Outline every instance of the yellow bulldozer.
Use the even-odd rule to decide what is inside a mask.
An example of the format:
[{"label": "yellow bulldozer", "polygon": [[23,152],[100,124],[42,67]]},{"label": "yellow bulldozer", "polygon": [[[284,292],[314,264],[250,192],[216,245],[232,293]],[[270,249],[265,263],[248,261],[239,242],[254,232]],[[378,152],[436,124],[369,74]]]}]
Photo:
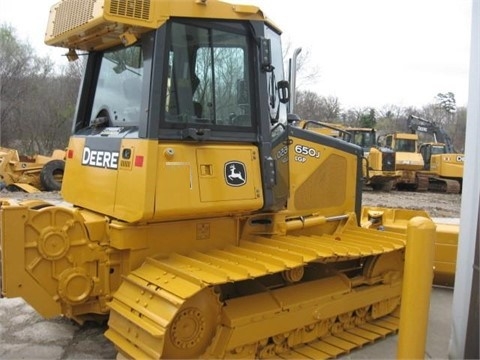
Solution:
[{"label": "yellow bulldozer", "polygon": [[390,191],[396,179],[400,177],[401,173],[396,170],[396,154],[392,149],[378,145],[377,140],[376,129],[372,128],[358,127],[346,127],[345,131],[350,134],[350,138],[343,138],[363,148],[365,162],[363,168],[363,172],[366,186],[374,190]]},{"label": "yellow bulldozer", "polygon": [[391,149],[395,152],[395,169],[399,175],[399,177],[395,179],[394,186],[397,190],[426,191],[428,190],[428,177],[422,178],[416,176],[421,173],[424,168],[424,162],[421,154],[417,151],[419,139],[417,134],[399,132],[378,136],[378,145]]},{"label": "yellow bulldozer", "polygon": [[29,193],[43,191],[60,191],[63,176],[65,161],[65,151],[58,149],[53,151],[51,156],[38,155],[32,156],[20,156],[16,149],[0,147],[0,188],[6,188],[13,191],[21,190]]},{"label": "yellow bulldozer", "polygon": [[42,200],[18,201],[3,199],[1,205],[2,294],[7,297],[22,297],[45,318],[61,315],[79,322],[108,316],[107,338],[112,341],[121,356],[129,358],[270,358],[276,356],[334,357],[397,331],[404,263],[405,234],[360,227],[361,207],[362,150],[357,146],[288,124],[289,81],[284,78],[280,31],[256,6],[234,5],[214,0],[84,0],[65,0],[52,6],[46,39],[48,45],[67,48],[70,60],[85,53],[86,66],[68,148],[61,193],[66,203],[54,204]]},{"label": "yellow bulldozer", "polygon": [[337,138],[347,139],[348,142],[351,138],[351,134],[347,132],[345,126],[335,123],[324,122],[313,120],[308,120],[296,119],[295,121],[291,121],[292,125],[294,125],[303,129],[309,130],[314,132],[320,134]]},{"label": "yellow bulldozer", "polygon": [[458,238],[459,234],[459,223],[454,219],[432,219],[430,215],[426,211],[398,208],[391,208],[371,206],[363,206],[361,214],[361,223],[363,227],[385,231],[406,234],[408,222],[415,217],[420,217],[429,218],[436,224],[436,235],[434,243],[434,273],[433,284],[436,286],[453,287],[455,282],[455,275],[457,263]]}]

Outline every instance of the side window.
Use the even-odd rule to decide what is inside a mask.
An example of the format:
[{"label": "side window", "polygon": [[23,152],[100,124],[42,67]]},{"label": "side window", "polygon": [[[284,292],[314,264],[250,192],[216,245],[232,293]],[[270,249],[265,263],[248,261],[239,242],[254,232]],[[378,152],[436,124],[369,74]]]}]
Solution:
[{"label": "side window", "polygon": [[392,136],[388,136],[387,138],[386,136],[386,141],[385,145],[388,147],[392,148]]},{"label": "side window", "polygon": [[95,93],[91,116],[91,125],[101,123],[110,126],[138,126],[139,122],[140,112],[143,70],[143,62],[142,49],[140,45],[136,45],[129,47],[107,52],[104,53],[102,60]]},{"label": "side window", "polygon": [[[195,75],[199,80],[199,84],[197,89],[193,95],[194,101],[199,104],[204,111],[204,117],[210,121],[214,119],[216,124],[223,125],[251,126],[250,107],[250,101],[248,93],[248,86],[245,65],[246,56],[244,48],[234,47],[215,47],[211,48],[203,47],[197,50]],[[216,64],[212,68],[211,64]]]}]

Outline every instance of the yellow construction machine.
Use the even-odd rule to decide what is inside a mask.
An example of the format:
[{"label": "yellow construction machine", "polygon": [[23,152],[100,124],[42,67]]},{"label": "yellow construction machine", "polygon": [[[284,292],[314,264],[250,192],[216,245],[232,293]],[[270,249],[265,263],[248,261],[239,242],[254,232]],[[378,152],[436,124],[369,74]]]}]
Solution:
[{"label": "yellow construction machine", "polygon": [[[395,181],[395,187],[400,190],[404,189],[416,191],[431,191],[451,193],[461,193],[463,173],[464,154],[458,153],[454,150],[450,139],[443,129],[433,122],[411,115],[408,119],[408,126],[410,133],[397,132],[379,137],[378,143],[395,151],[396,161],[395,170],[401,175]],[[434,142],[422,142],[418,134],[431,134]]]},{"label": "yellow construction machine", "polygon": [[349,141],[363,148],[365,161],[363,172],[366,186],[376,190],[389,191],[392,189],[394,181],[400,177],[401,173],[396,170],[396,153],[390,148],[378,145],[376,139],[376,131],[374,128],[354,127],[346,127],[345,130],[351,137],[343,139]]},{"label": "yellow construction machine", "polygon": [[428,177],[420,177],[418,176],[424,168],[424,162],[421,154],[417,150],[419,140],[417,134],[396,132],[394,133],[383,135],[378,137],[378,145],[391,149],[395,152],[395,170],[399,175],[394,182],[394,187],[399,190],[426,191],[428,190]]},{"label": "yellow construction machine", "polygon": [[456,151],[450,138],[443,128],[432,121],[428,120],[412,115],[408,117],[408,126],[412,133],[431,135],[434,141],[424,141],[419,144],[418,151],[423,157],[425,171],[432,172],[419,175],[428,177],[428,190],[432,191],[452,193],[460,193],[462,188],[463,176],[464,154]]},{"label": "yellow construction machine", "polygon": [[406,234],[408,222],[415,217],[422,217],[431,219],[436,224],[435,252],[434,257],[434,272],[433,285],[440,286],[453,287],[455,278],[457,253],[458,247],[459,225],[458,219],[441,218],[437,219],[432,219],[430,215],[426,211],[409,209],[368,206],[363,206],[361,214],[361,223],[363,227],[376,229],[378,230]]},{"label": "yellow construction machine", "polygon": [[66,203],[54,204],[40,200],[23,201],[1,200],[2,295],[22,298],[47,319],[61,314],[78,322],[108,316],[107,336],[122,356],[129,358],[268,358],[279,356],[330,358],[397,331],[404,261],[405,234],[361,228],[361,148],[344,141],[288,125],[289,82],[284,78],[280,31],[256,6],[234,5],[214,0],[65,0],[52,6],[46,40],[49,45],[67,48],[70,60],[81,54],[87,58],[69,145],[61,193]]},{"label": "yellow construction machine", "polygon": [[30,157],[24,156],[20,156],[16,149],[0,147],[0,187],[15,191],[20,190],[27,192],[52,191],[56,191],[60,190],[63,177],[65,162],[65,151],[61,150],[54,150],[51,156],[37,155]]},{"label": "yellow construction machine", "polygon": [[393,181],[399,177],[400,173],[395,170],[395,152],[389,148],[377,146],[376,141],[376,130],[373,128],[349,127],[339,124],[322,122],[311,120],[297,120],[293,122],[296,126],[324,135],[339,138],[347,142],[360,146],[363,151],[363,158],[362,173],[365,186],[374,190],[389,191],[393,185]]},{"label": "yellow construction machine", "polygon": [[345,131],[345,126],[335,123],[331,123],[313,120],[307,120],[297,119],[290,122],[294,125],[303,129],[312,131],[316,133],[337,138],[348,139],[346,140],[350,142],[351,134]]}]

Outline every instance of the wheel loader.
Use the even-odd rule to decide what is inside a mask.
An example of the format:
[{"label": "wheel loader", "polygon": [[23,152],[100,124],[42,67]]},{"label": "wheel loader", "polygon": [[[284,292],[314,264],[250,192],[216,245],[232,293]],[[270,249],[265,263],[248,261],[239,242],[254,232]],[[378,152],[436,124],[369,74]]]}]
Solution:
[{"label": "wheel loader", "polygon": [[52,6],[45,43],[68,49],[68,59],[87,58],[68,149],[61,193],[65,203],[54,204],[41,200],[19,201],[4,198],[1,203],[2,296],[23,298],[45,318],[61,315],[79,322],[108,317],[106,336],[114,344],[121,358],[260,358],[283,357],[331,358],[398,331],[406,235],[360,227],[361,204],[362,150],[356,145],[291,126],[288,121],[289,83],[284,76],[280,29],[255,6],[235,5],[214,0],[65,0]]}]

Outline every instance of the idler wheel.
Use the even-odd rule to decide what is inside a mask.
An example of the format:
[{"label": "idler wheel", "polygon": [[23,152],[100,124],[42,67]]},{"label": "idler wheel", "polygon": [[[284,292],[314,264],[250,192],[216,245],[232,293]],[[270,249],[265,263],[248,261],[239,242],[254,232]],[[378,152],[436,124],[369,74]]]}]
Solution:
[{"label": "idler wheel", "polygon": [[220,322],[220,318],[221,304],[217,296],[211,288],[206,288],[186,301],[175,316],[167,329],[167,333],[165,337],[165,345],[162,357],[167,358],[179,358],[183,359],[192,358],[199,358],[206,350],[213,338]]}]

